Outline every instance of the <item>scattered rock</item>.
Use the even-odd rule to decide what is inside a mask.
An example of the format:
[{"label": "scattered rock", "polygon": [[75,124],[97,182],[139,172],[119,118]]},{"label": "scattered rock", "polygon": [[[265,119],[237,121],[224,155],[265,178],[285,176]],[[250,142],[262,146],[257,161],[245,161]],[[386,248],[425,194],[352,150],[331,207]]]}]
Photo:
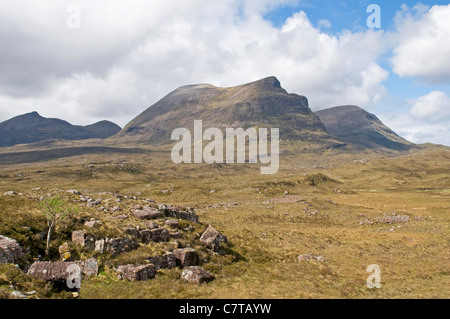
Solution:
[{"label": "scattered rock", "polygon": [[138,245],[135,241],[127,237],[123,237],[119,238],[107,238],[105,241],[105,251],[112,254],[114,256],[118,255],[124,252],[133,251],[131,250],[137,249]]},{"label": "scattered rock", "polygon": [[167,229],[166,229],[162,227],[158,227],[158,228],[143,230],[139,231],[139,237],[142,241],[143,243],[147,244],[152,241],[153,242],[163,242],[168,241],[170,235]]},{"label": "scattered rock", "polygon": [[410,218],[408,215],[395,215],[391,216],[385,216],[379,221],[382,223],[392,224],[399,223],[404,223],[409,222]]},{"label": "scattered rock", "polygon": [[28,297],[19,291],[13,291],[11,294],[14,298],[19,299],[25,299]]},{"label": "scattered rock", "polygon": [[82,193],[77,190],[67,190],[67,194],[68,193],[75,195],[82,195],[80,194]]},{"label": "scattered rock", "polygon": [[134,216],[139,219],[144,220],[155,219],[161,217],[162,217],[162,215],[160,211],[158,209],[145,206],[143,210],[133,210],[131,211]]},{"label": "scattered rock", "polygon": [[312,254],[303,254],[298,256],[298,260],[299,262],[304,261],[311,261],[313,260],[321,262],[327,261],[326,260],[324,257]]},{"label": "scattered rock", "polygon": [[103,253],[105,250],[105,239],[99,239],[101,240],[96,240],[95,243],[95,251],[101,253]]},{"label": "scattered rock", "polygon": [[102,222],[98,220],[92,219],[90,221],[86,221],[84,224],[84,226],[86,226],[90,228],[92,228],[98,225],[102,225]]},{"label": "scattered rock", "polygon": [[58,250],[60,254],[61,260],[61,261],[65,261],[70,259],[71,255],[70,252],[70,248],[69,243],[65,242],[63,244],[59,246]]},{"label": "scattered rock", "polygon": [[94,250],[95,248],[95,242],[96,240],[94,235],[89,234],[82,230],[78,230],[80,231],[74,231],[72,234],[72,240],[75,244],[85,248],[88,250]]},{"label": "scattered rock", "polygon": [[83,275],[88,276],[97,276],[98,274],[98,261],[94,258],[90,258],[84,261],[78,261],[76,262],[80,267]]},{"label": "scattered rock", "polygon": [[5,196],[9,196],[16,195],[18,194],[14,191],[6,191],[8,192],[4,192],[3,196],[4,195]]},{"label": "scattered rock", "polygon": [[116,219],[123,220],[130,218],[129,217],[129,216],[125,214],[121,214],[123,215],[118,215],[112,218]]},{"label": "scattered rock", "polygon": [[213,280],[214,280],[214,276],[206,271],[202,268],[198,266],[192,266],[183,270],[181,277],[182,278],[189,282],[202,284],[200,283],[209,282]]},{"label": "scattered rock", "polygon": [[177,267],[178,266],[182,268],[190,266],[195,266],[199,265],[199,257],[195,249],[191,248],[183,248],[181,249],[175,249],[173,253],[174,253],[176,260]]},{"label": "scattered rock", "polygon": [[228,241],[227,237],[219,232],[210,225],[208,227],[202,235],[200,239],[200,243],[201,241],[205,246],[214,251],[218,251],[220,247],[223,243],[227,243]]},{"label": "scattered rock", "polygon": [[182,238],[182,234],[179,232],[170,232],[169,234],[170,238],[176,239],[180,239]]},{"label": "scattered rock", "polygon": [[165,221],[165,224],[170,227],[173,228],[177,228],[179,224],[177,220],[172,219],[168,219],[170,220]]},{"label": "scattered rock", "polygon": [[165,268],[169,269],[177,267],[176,266],[176,258],[173,252],[166,252],[161,258],[161,268]]},{"label": "scattered rock", "polygon": [[141,265],[137,266],[133,265],[129,265],[119,266],[117,271],[120,279],[124,279],[132,281],[147,281],[147,280],[155,277],[157,269],[152,263],[147,265]]},{"label": "scattered rock", "polygon": [[120,210],[120,206],[115,206],[111,208],[110,211],[111,212],[113,213],[121,211]]},{"label": "scattered rock", "polygon": [[166,217],[170,217],[189,221],[197,223],[199,223],[199,219],[197,215],[194,210],[195,209],[187,208],[186,210],[182,210],[181,208],[171,206],[161,205],[160,204],[160,209]]},{"label": "scattered rock", "polygon": [[0,235],[0,263],[16,263],[19,259],[24,257],[24,255],[22,249],[16,240]]}]

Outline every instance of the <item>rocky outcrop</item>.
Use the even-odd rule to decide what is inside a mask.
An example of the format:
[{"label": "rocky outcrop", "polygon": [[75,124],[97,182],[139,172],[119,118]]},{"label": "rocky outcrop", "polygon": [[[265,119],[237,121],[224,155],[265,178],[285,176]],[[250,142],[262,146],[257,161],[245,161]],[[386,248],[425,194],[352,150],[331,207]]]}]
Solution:
[{"label": "rocky outcrop", "polygon": [[228,242],[228,238],[224,235],[219,232],[210,225],[209,225],[205,232],[201,235],[200,242],[201,242],[208,248],[214,251],[218,251],[222,244]]},{"label": "rocky outcrop", "polygon": [[28,270],[27,274],[34,278],[52,282],[54,286],[60,289],[69,290],[76,288],[81,288],[75,286],[69,287],[69,284],[73,279],[78,278],[79,282],[81,282],[81,267],[77,263],[73,262],[45,262],[39,261],[32,264]]},{"label": "rocky outcrop", "polygon": [[157,269],[152,263],[147,265],[141,265],[137,266],[133,265],[129,265],[119,266],[117,272],[119,278],[131,281],[146,281],[155,277]]},{"label": "rocky outcrop", "polygon": [[187,268],[183,270],[181,277],[183,279],[184,279],[189,282],[202,284],[200,283],[209,282],[213,280],[214,280],[214,276],[206,271],[202,268],[198,266],[193,266]]},{"label": "rocky outcrop", "polygon": [[105,241],[105,251],[109,253],[114,256],[118,255],[125,252],[131,251],[138,248],[138,243],[132,239],[131,239],[127,237],[123,237],[119,238],[106,238]]},{"label": "rocky outcrop", "polygon": [[16,263],[19,259],[24,257],[22,250],[22,249],[16,240],[0,235],[0,263]]},{"label": "rocky outcrop", "polygon": [[195,213],[194,209],[190,208],[184,210],[178,207],[164,205],[160,205],[159,210],[165,215],[163,216],[180,219],[197,223],[199,223],[199,218],[197,214]]},{"label": "rocky outcrop", "polygon": [[154,219],[162,217],[162,214],[158,209],[147,206],[144,206],[142,210],[135,209],[131,211],[134,216],[139,219],[143,220],[147,220]]},{"label": "rocky outcrop", "polygon": [[181,249],[175,249],[173,253],[174,253],[176,260],[177,267],[178,266],[182,268],[190,266],[195,266],[199,265],[199,258],[198,254],[195,249],[191,248],[185,248]]}]

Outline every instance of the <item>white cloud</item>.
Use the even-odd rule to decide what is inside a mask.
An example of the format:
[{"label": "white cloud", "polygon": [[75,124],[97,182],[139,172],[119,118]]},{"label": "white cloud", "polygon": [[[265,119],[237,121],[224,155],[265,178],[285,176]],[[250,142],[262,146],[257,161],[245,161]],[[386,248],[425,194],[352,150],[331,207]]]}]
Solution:
[{"label": "white cloud", "polygon": [[435,123],[429,123],[416,118],[409,113],[402,113],[392,112],[390,113],[386,113],[378,114],[377,117],[385,124],[392,129],[399,135],[407,140],[417,144],[426,143],[431,143],[449,145],[450,127],[447,122]]},{"label": "white cloud", "polygon": [[429,9],[420,4],[411,9],[404,4],[401,11],[397,13],[396,20],[396,32],[392,35],[395,46],[393,50],[394,55],[392,59],[393,71],[402,77],[417,77],[431,83],[450,83],[450,77],[450,5],[435,5]]},{"label": "white cloud", "polygon": [[0,121],[35,109],[45,116],[60,117],[75,124],[86,124],[103,119],[112,120],[123,126],[139,113],[178,86],[194,83],[205,82],[220,86],[238,85],[271,75],[277,76],[287,91],[307,95],[313,110],[341,104],[358,104],[366,107],[377,103],[385,94],[383,83],[389,73],[378,65],[377,60],[385,49],[382,31],[368,31],[355,33],[347,32],[335,36],[323,33],[312,24],[304,12],[296,13],[279,29],[263,19],[263,14],[277,6],[295,3],[289,0],[269,1],[241,1],[175,0],[171,1],[117,0],[80,1],[81,15],[81,29],[66,28],[67,6],[74,1],[16,0],[0,2],[0,41],[5,44],[0,51]]},{"label": "white cloud", "polygon": [[433,91],[428,94],[420,97],[416,100],[413,106],[410,111],[411,115],[416,119],[424,121],[429,123],[450,122],[450,99],[444,92],[440,91]]}]

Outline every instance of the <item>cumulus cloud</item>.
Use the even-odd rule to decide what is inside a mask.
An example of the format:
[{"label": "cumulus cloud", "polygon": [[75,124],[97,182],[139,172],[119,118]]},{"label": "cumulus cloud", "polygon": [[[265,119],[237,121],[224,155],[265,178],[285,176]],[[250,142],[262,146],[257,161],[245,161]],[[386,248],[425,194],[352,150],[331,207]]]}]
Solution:
[{"label": "cumulus cloud", "polygon": [[430,93],[420,97],[415,101],[413,106],[410,111],[411,115],[416,119],[424,121],[429,123],[450,122],[450,99],[444,92],[440,91],[432,91]]},{"label": "cumulus cloud", "polygon": [[419,4],[411,9],[405,5],[402,6],[402,10],[397,13],[396,20],[396,31],[392,34],[394,45],[392,63],[393,67],[393,71],[402,77],[417,77],[430,83],[450,83],[450,19],[450,5],[436,5],[430,8]]},{"label": "cumulus cloud", "polygon": [[[382,31],[346,32],[336,35],[330,35],[313,26],[304,12],[294,13],[280,29],[263,19],[264,14],[278,6],[297,2],[292,0],[269,1],[251,0],[214,1],[200,0],[147,1],[143,0],[60,1],[38,0],[33,1],[17,0],[0,2],[0,41],[5,44],[0,51],[0,121],[35,109],[44,116],[61,117],[75,124],[86,124],[103,119],[113,120],[122,126],[176,87],[193,83],[209,83],[220,86],[232,86],[256,80],[271,75],[277,76],[288,91],[308,96],[313,110],[341,104],[357,104],[367,107],[376,103],[386,94],[383,84],[389,73],[376,62],[385,49]],[[66,24],[69,14],[66,9],[73,3],[79,5],[81,14],[81,28],[69,29]]]}]

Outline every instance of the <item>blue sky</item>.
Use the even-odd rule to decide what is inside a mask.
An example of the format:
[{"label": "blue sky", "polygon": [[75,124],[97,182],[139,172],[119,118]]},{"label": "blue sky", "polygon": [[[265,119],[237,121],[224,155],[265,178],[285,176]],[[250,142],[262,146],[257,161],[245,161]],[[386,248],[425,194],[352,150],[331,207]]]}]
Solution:
[{"label": "blue sky", "polygon": [[[446,1],[387,1],[263,0],[233,0],[221,1],[199,0],[95,0],[36,1],[22,0],[0,1],[0,43],[5,44],[0,51],[0,122],[24,113],[38,111],[42,116],[61,118],[82,126],[106,119],[124,126],[140,113],[179,86],[198,83],[208,83],[223,87],[243,84],[269,76],[276,76],[287,91],[306,96],[313,111],[345,104],[357,105],[375,114],[398,134],[415,143],[429,142],[450,145],[450,4]],[[372,3],[381,6],[381,28],[372,30],[367,27],[367,6]]]}]

